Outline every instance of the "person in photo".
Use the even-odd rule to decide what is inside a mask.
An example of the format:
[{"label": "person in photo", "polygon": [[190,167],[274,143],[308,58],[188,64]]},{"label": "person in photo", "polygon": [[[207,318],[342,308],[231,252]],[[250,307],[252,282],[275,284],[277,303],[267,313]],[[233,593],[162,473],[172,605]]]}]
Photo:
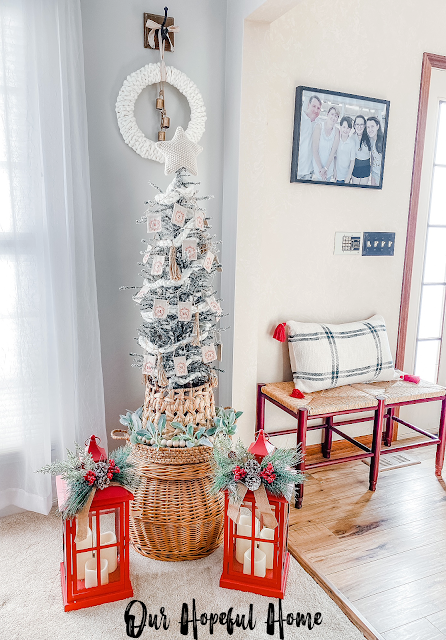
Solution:
[{"label": "person in photo", "polygon": [[339,117],[339,111],[333,106],[329,108],[325,122],[317,122],[313,134],[313,180],[322,181],[332,181],[334,170],[334,157],[338,146],[340,135],[339,129],[336,127]]},{"label": "person in photo", "polygon": [[366,129],[366,120],[364,116],[360,115],[355,117],[353,138],[355,142],[356,151],[354,168],[353,168],[351,180],[353,184],[361,184],[365,185],[369,183],[371,170],[370,154],[371,152],[371,144]]},{"label": "person in photo", "polygon": [[299,150],[298,158],[297,179],[311,180],[313,173],[313,150],[312,145],[313,133],[316,122],[320,114],[322,105],[321,99],[317,95],[313,95],[309,98],[306,111],[302,110],[300,127]]},{"label": "person in photo", "polygon": [[367,134],[371,143],[371,186],[379,186],[381,179],[381,168],[382,156],[384,145],[384,137],[379,120],[375,116],[367,118],[366,128],[367,126]]},{"label": "person in photo", "polygon": [[353,124],[353,120],[348,116],[343,116],[340,121],[340,136],[335,158],[335,164],[334,179],[339,184],[348,184],[351,179],[353,169],[355,164],[356,154],[356,149],[354,137],[352,136]]}]

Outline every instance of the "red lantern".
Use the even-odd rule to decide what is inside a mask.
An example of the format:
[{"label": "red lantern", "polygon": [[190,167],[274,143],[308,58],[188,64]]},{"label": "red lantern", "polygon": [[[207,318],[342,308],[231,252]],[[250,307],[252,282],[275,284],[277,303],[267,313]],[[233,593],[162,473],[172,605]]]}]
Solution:
[{"label": "red lantern", "polygon": [[[61,577],[64,607],[65,611],[83,608],[132,597],[133,593],[129,572],[129,503],[134,496],[121,486],[110,486],[104,489],[96,491],[88,514],[89,522],[87,539],[76,544],[76,517],[63,523],[63,538],[64,558],[61,564]],[[59,509],[65,503],[67,489],[65,481],[58,475],[56,481]]]},{"label": "red lantern", "polygon": [[[223,571],[220,581],[221,587],[255,593],[269,597],[284,598],[289,568],[290,556],[288,551],[289,503],[286,498],[272,495],[260,484],[253,492],[245,486],[239,496],[244,496],[239,509],[236,505],[230,505],[229,492],[225,492],[224,549]],[[264,457],[276,449],[269,441],[263,430],[260,430],[254,443],[250,445],[248,451],[253,454],[260,466]]]},{"label": "red lantern", "polygon": [[267,493],[271,509],[278,523],[274,530],[263,526],[263,517],[257,509],[254,492],[248,490],[242,502],[240,512],[240,521],[238,525],[228,516],[229,498],[227,490],[225,496],[224,545],[223,571],[220,581],[220,587],[239,590],[282,599],[285,594],[290,559],[287,546],[289,517],[289,503],[284,497],[277,497]]}]

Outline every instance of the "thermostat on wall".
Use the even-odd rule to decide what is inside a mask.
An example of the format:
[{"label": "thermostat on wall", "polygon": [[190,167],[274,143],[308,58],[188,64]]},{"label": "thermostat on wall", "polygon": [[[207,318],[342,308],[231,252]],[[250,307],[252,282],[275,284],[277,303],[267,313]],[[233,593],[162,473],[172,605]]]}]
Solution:
[{"label": "thermostat on wall", "polygon": [[360,255],[362,234],[361,232],[335,232],[335,241],[334,254],[341,255]]}]

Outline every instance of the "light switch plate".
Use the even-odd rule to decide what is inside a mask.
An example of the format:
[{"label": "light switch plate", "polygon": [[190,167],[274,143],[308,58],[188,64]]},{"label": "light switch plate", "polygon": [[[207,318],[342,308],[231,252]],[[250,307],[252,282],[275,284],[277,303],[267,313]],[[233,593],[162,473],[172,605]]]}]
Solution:
[{"label": "light switch plate", "polygon": [[395,233],[391,232],[364,232],[363,237],[362,256],[394,256],[395,237]]},{"label": "light switch plate", "polygon": [[361,232],[335,232],[335,240],[334,255],[360,255],[362,234]]}]

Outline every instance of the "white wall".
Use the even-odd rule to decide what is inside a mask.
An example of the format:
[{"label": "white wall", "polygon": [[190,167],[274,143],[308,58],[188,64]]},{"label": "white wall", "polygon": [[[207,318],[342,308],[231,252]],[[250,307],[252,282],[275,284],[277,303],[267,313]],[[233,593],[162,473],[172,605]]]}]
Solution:
[{"label": "white wall", "polygon": [[[249,441],[254,432],[255,383],[291,379],[287,350],[270,337],[276,323],[288,320],[339,322],[358,320],[379,312],[386,318],[392,350],[395,354],[422,56],[424,51],[446,55],[443,25],[446,19],[446,4],[440,0],[432,0],[422,11],[416,0],[378,0],[372,5],[354,0],[302,0],[297,6],[267,27],[245,22],[245,45],[243,70],[235,292],[233,404],[246,412],[240,422],[244,438]],[[383,189],[379,191],[289,183],[295,88],[298,84],[390,100],[390,113]],[[396,231],[395,256],[390,258],[333,256],[334,232],[349,231]],[[270,427],[289,423],[289,418],[274,408],[269,414]]]},{"label": "white wall", "polygon": [[[242,74],[244,54],[246,47],[245,35],[246,31],[246,21],[249,17],[248,29],[253,21],[260,22],[259,29],[269,29],[269,24],[288,11],[297,4],[300,0],[227,0],[226,57],[225,108],[224,178],[223,193],[222,238],[222,257],[225,267],[222,276],[222,292],[225,302],[225,310],[229,313],[231,329],[225,336],[223,363],[226,375],[220,377],[220,396],[224,405],[232,405],[234,334],[234,316],[237,238],[238,197],[239,185],[239,163],[241,119]],[[251,122],[245,122],[244,126],[251,126]],[[265,52],[259,52],[262,58]]]},{"label": "white wall", "polygon": [[[139,350],[133,338],[141,321],[138,309],[131,299],[132,292],[118,290],[121,285],[141,285],[138,263],[144,227],[134,223],[144,212],[144,203],[155,193],[147,184],[149,180],[165,188],[172,178],[164,175],[164,166],[139,156],[125,144],[118,130],[114,109],[117,95],[127,75],[151,62],[159,62],[159,52],[143,48],[143,12],[162,14],[164,5],[150,0],[81,0],[83,25],[88,126],[96,268],[107,425],[109,431],[118,425],[119,415],[127,409],[136,409],[143,401],[144,392],[139,369],[131,368],[130,352]],[[207,0],[171,0],[168,11],[182,31],[176,35],[175,53],[166,52],[166,61],[187,74],[197,85],[203,96],[208,116],[205,133],[200,143],[205,148],[198,158],[202,194],[212,194],[216,197],[208,204],[208,211],[213,217],[213,230],[220,239],[223,172],[223,125],[226,1],[211,2]],[[139,126],[150,139],[156,140],[159,118],[154,106],[156,86],[143,91],[137,102],[135,112]],[[172,136],[176,125],[186,126],[189,120],[188,102],[175,89],[167,87],[167,110],[173,124],[168,137]]]}]

